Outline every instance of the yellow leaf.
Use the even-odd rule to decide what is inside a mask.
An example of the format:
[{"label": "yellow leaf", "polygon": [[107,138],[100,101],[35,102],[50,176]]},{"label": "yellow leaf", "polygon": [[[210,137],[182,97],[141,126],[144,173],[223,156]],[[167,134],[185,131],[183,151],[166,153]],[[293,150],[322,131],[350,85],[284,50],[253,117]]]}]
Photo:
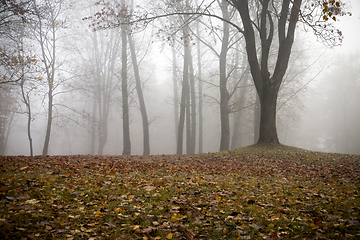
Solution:
[{"label": "yellow leaf", "polygon": [[319,227],[317,226],[313,223],[311,223],[310,226],[312,229],[315,229]]},{"label": "yellow leaf", "polygon": [[51,230],[52,228],[52,227],[47,225],[46,228],[46,230]]},{"label": "yellow leaf", "polygon": [[173,234],[171,233],[170,233],[166,235],[167,240],[168,239],[172,239],[173,238]]},{"label": "yellow leaf", "polygon": [[140,225],[134,225],[132,226],[133,230],[136,230],[140,228]]}]

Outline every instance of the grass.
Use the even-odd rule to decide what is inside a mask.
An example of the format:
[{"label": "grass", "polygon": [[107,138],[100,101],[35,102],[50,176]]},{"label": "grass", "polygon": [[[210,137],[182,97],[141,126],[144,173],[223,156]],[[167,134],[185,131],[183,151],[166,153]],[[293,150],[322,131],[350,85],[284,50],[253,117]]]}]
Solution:
[{"label": "grass", "polygon": [[0,158],[0,239],[180,239],[360,239],[359,208],[360,156],[314,152],[286,146],[275,147],[255,145],[226,152],[190,155],[128,156],[93,156],[89,155],[36,157],[13,156]]}]

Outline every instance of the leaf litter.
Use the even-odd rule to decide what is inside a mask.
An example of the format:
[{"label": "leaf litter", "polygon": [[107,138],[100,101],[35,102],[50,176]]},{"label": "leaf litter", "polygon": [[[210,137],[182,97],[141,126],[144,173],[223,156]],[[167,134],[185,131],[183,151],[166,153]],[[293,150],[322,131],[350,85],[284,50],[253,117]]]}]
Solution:
[{"label": "leaf litter", "polygon": [[6,239],[146,239],[331,239],[360,239],[359,205],[360,169],[360,156],[313,152],[287,146],[273,147],[257,145],[225,152],[188,155],[125,156],[97,156],[87,155],[34,157],[16,156],[0,157],[0,239]]}]

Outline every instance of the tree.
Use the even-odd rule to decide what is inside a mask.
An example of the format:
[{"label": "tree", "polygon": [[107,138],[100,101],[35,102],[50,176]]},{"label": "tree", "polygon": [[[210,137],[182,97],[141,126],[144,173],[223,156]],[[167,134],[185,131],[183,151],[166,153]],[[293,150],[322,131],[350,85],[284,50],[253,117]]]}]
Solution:
[{"label": "tree", "polygon": [[[198,125],[199,130],[198,141],[199,139],[198,146],[198,152],[201,153],[203,152],[203,95],[202,97],[203,93],[202,72],[201,55],[201,48],[200,37],[201,39],[200,32],[199,21],[200,20],[196,21],[196,34],[198,38],[197,39],[197,56],[198,64],[197,62],[198,68],[198,97],[199,101],[198,105],[199,115],[199,127]],[[197,2],[196,0],[196,4],[197,6]]]},{"label": "tree", "polygon": [[137,94],[138,94],[140,109],[142,117],[143,133],[143,155],[150,155],[150,144],[149,127],[149,123],[147,113],[146,106],[143,94],[141,83],[139,70],[138,63],[135,50],[134,41],[131,35],[129,33],[128,38],[129,46],[131,55],[132,63],[134,71],[136,87]]},{"label": "tree", "polygon": [[[143,136],[143,155],[150,155],[150,141],[149,126],[149,122],[144,98],[141,83],[139,68],[136,54],[135,49],[135,45],[134,40],[131,34],[132,33],[129,33],[128,38],[129,45],[132,62],[134,73],[135,80],[136,90],[138,96],[141,115],[142,116]],[[132,0],[131,3],[131,10],[133,9],[134,1]]]},{"label": "tree", "polygon": [[176,42],[175,40],[176,36],[174,33],[172,40],[171,46],[172,54],[172,71],[173,89],[174,95],[173,99],[174,109],[174,120],[175,128],[174,126],[175,131],[175,135],[176,145],[177,145],[178,136],[178,132],[177,129],[179,125],[179,112],[178,93],[178,83],[177,64],[176,52],[176,48],[175,46]]},{"label": "tree", "polygon": [[230,19],[228,7],[228,0],[223,0],[220,5],[221,10],[222,12],[222,16],[225,21],[223,21],[223,36],[221,49],[219,57],[220,82],[220,108],[221,128],[220,151],[229,150],[230,144],[230,133],[229,112],[230,114],[229,106],[229,102],[230,96],[229,92],[227,88],[227,82],[228,78],[226,70],[227,57],[228,47],[229,47],[230,27],[228,23],[226,22]]},{"label": "tree", "polygon": [[[178,135],[177,142],[177,154],[182,154],[183,152],[183,136],[185,119],[186,101],[189,95],[189,63],[190,47],[188,41],[188,37],[189,33],[188,26],[186,25],[183,30],[184,52],[183,76],[182,84],[181,97],[180,108],[179,123],[177,137]],[[188,130],[187,135],[189,138],[190,130],[189,132]],[[189,112],[187,115],[189,116]]]},{"label": "tree", "polygon": [[[20,79],[19,84],[21,92],[21,100],[25,105],[25,109],[26,107],[25,113],[27,116],[27,134],[29,142],[30,156],[34,155],[33,145],[33,141],[31,133],[31,125],[33,118],[32,108],[31,103],[31,94],[36,88],[37,90],[37,84],[32,82],[30,77],[26,75],[31,72],[31,68],[30,70],[28,65],[24,62],[21,66],[20,75]],[[24,46],[22,36],[20,36],[21,48],[19,56],[24,56],[20,59],[26,59],[26,55],[24,53]],[[36,81],[39,79],[32,79]],[[34,62],[35,66],[37,62]],[[29,87],[25,86],[28,85]]]},{"label": "tree", "polygon": [[[324,30],[327,34],[326,23],[316,22],[314,26],[306,19],[312,15],[305,15],[301,10],[303,0],[284,0],[280,2],[274,2],[270,0],[265,0],[258,4],[250,5],[252,2],[248,0],[230,0],[231,4],[236,8],[240,15],[243,25],[241,31],[245,37],[246,49],[252,77],[259,97],[261,113],[260,120],[260,127],[258,143],[263,143],[280,144],[277,133],[276,124],[276,106],[279,89],[288,66],[289,60],[294,39],[296,26],[300,17],[314,29],[315,33],[327,40],[333,40],[323,33],[319,33],[319,29]],[[336,20],[335,15],[339,15],[343,14],[340,7],[340,2],[332,1],[323,1],[323,13],[320,17],[326,22],[329,16]],[[276,64],[274,68],[270,70],[269,59],[270,48],[277,48]],[[259,58],[255,32],[256,31],[260,39],[260,47],[261,52]],[[278,36],[278,45],[275,47],[273,43],[276,25]],[[254,19],[250,16],[251,7],[260,14]],[[316,2],[312,5],[303,4],[312,9],[317,9]],[[314,20],[317,16],[312,16]]]},{"label": "tree", "polygon": [[[130,123],[129,112],[128,89],[127,63],[128,56],[127,55],[127,33],[128,35],[127,25],[123,24],[121,26],[121,48],[122,46],[121,61],[122,65],[121,72],[121,79],[122,99],[123,121],[123,155],[130,155],[131,153],[130,128],[129,130],[129,127]],[[122,9],[126,9],[125,0],[121,0],[121,7]],[[122,16],[124,19],[125,21],[125,16]]]},{"label": "tree", "polygon": [[57,51],[57,32],[64,26],[65,20],[61,15],[63,10],[63,0],[54,1],[46,0],[40,4],[33,0],[33,9],[37,19],[34,22],[34,36],[40,47],[41,54],[41,60],[44,66],[43,69],[45,73],[48,91],[47,92],[47,122],[45,139],[42,154],[45,157],[48,153],[53,116],[54,96],[54,91],[58,85],[55,79],[55,74],[58,65],[56,61],[58,60]]}]

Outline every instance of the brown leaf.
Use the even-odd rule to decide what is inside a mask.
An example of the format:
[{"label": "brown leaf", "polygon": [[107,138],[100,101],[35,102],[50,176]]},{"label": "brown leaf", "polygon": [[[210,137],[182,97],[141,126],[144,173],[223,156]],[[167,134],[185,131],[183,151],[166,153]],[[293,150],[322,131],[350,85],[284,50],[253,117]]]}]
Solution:
[{"label": "brown leaf", "polygon": [[195,234],[192,230],[188,229],[184,231],[183,234],[186,238],[187,239],[189,240],[193,240],[195,236]]},{"label": "brown leaf", "polygon": [[142,233],[149,234],[156,231],[156,228],[154,227],[148,226],[150,227],[147,227],[141,230]]},{"label": "brown leaf", "polygon": [[275,231],[271,231],[270,234],[265,238],[268,240],[275,240],[279,238],[277,232]]}]

